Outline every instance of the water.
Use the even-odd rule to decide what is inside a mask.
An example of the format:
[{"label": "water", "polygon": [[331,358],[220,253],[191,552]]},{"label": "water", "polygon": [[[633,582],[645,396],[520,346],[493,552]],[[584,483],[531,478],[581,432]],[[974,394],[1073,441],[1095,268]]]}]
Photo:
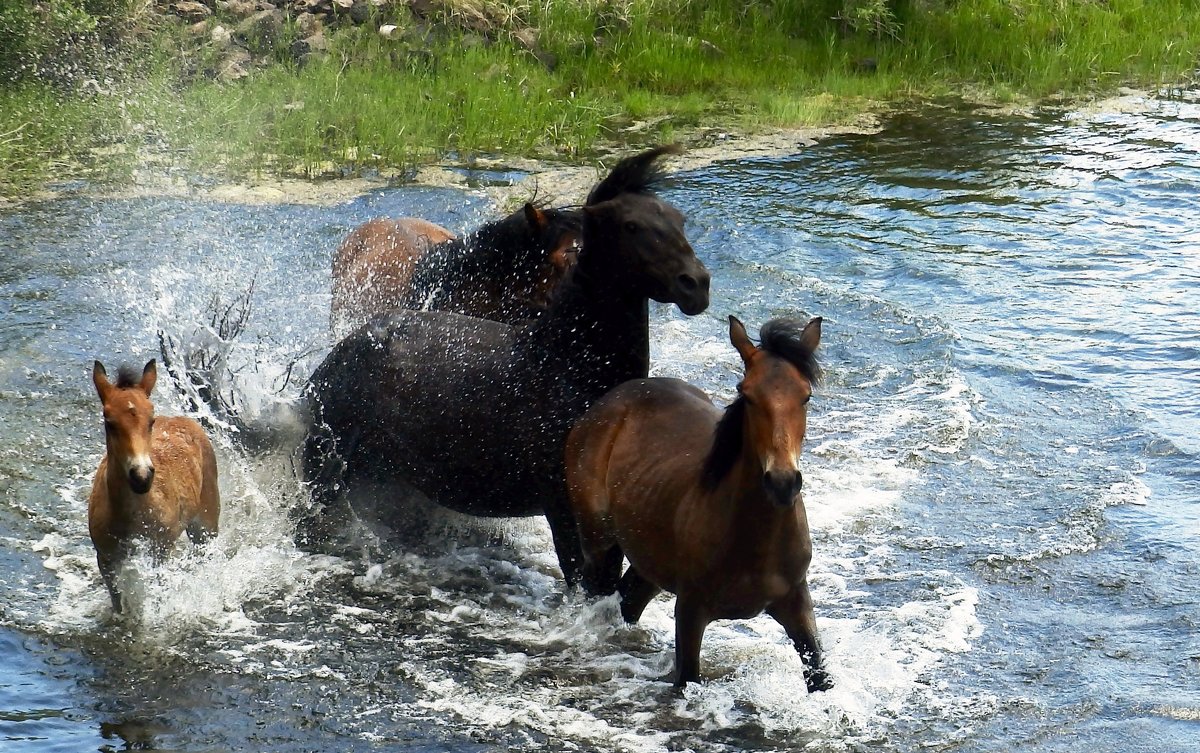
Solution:
[{"label": "water", "polygon": [[[422,215],[461,231],[491,211],[477,194],[421,187],[379,191],[338,207],[256,207],[166,199],[59,199],[0,214],[0,749],[18,751],[120,750],[439,750],[1192,751],[1200,728],[1200,369],[1200,102],[1150,101],[1133,113],[1042,112],[1028,118],[940,108],[894,118],[880,134],[832,138],[789,158],[730,161],[672,177],[664,195],[687,213],[693,245],[715,274],[710,312],[689,320],[662,306],[653,311],[654,368],[731,398],[739,361],[725,338],[725,315],[735,312],[753,328],[782,312],[825,316],[822,350],[828,378],[810,406],[805,488],[816,553],[810,579],[835,690],[805,696],[799,660],[769,618],[711,625],[701,655],[707,682],[678,692],[657,680],[672,667],[672,601],[660,597],[636,628],[622,625],[615,603],[564,593],[542,521],[480,522],[445,515],[417,541],[371,541],[345,556],[307,554],[293,546],[287,510],[304,502],[288,451],[252,456],[229,428],[213,432],[222,466],[223,530],[210,550],[189,549],[159,570],[142,564],[133,618],[112,620],[85,530],[86,493],[103,444],[89,366],[156,357],[159,330],[185,344],[205,345],[213,298],[227,304],[254,284],[249,324],[228,355],[227,396],[255,416],[289,400],[328,347],[328,259],[340,236],[376,214]],[[160,413],[186,409],[170,379],[159,379]]]}]

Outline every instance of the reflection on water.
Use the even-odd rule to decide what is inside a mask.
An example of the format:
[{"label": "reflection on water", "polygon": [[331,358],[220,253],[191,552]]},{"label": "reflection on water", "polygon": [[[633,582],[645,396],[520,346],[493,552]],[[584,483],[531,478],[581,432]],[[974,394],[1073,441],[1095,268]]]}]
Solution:
[{"label": "reflection on water", "polygon": [[[827,382],[812,401],[806,459],[806,499],[816,551],[811,578],[821,633],[837,688],[815,697],[798,692],[802,666],[779,629],[769,618],[715,624],[704,638],[705,683],[678,693],[658,680],[671,668],[672,601],[656,600],[639,626],[622,625],[615,604],[564,593],[542,521],[479,522],[433,511],[425,538],[384,541],[363,533],[356,550],[336,557],[302,552],[291,541],[288,509],[304,503],[289,451],[251,456],[227,428],[214,432],[222,465],[223,531],[212,549],[186,551],[161,569],[143,567],[135,619],[112,621],[83,524],[87,489],[102,446],[87,369],[92,360],[142,362],[155,353],[158,332],[201,343],[214,299],[228,302],[256,281],[250,325],[230,352],[228,391],[254,416],[288,403],[328,346],[328,258],[349,228],[377,214],[423,216],[459,230],[478,224],[488,210],[481,198],[446,189],[383,190],[335,208],[234,206],[168,199],[58,200],[0,214],[0,663],[14,671],[0,679],[0,736],[15,750],[143,749],[368,750],[398,746],[434,749],[765,750],[1191,750],[1200,700],[1200,638],[1194,585],[1200,566],[1199,326],[1200,106],[1188,99],[1146,103],[1138,113],[1043,113],[1018,118],[942,107],[894,118],[880,134],[834,138],[789,158],[727,162],[672,177],[664,194],[686,212],[695,248],[715,273],[710,313],[688,320],[664,306],[653,309],[654,368],[731,399],[740,364],[726,340],[725,315],[735,313],[754,328],[775,314],[823,315]],[[163,382],[160,412],[185,405]],[[472,175],[483,186],[513,175],[500,170]]]}]

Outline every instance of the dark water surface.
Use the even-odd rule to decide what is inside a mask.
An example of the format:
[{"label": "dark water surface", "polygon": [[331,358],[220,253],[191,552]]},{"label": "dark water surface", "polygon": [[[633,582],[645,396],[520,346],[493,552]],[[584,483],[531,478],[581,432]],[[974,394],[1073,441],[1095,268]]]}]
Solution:
[{"label": "dark water surface", "polygon": [[[227,391],[253,416],[287,403],[327,350],[330,252],[348,229],[377,214],[424,216],[462,231],[492,211],[478,194],[408,187],[376,192],[339,207],[247,206],[166,199],[62,199],[0,213],[0,751],[435,750],[1195,751],[1200,725],[1200,105],[1190,99],[1146,102],[1133,113],[1047,112],[1024,118],[944,110],[895,117],[880,134],[832,138],[789,158],[732,161],[673,176],[663,194],[687,213],[693,245],[715,274],[712,308],[693,320],[656,306],[652,322],[656,373],[684,377],[729,400],[740,363],[725,338],[725,315],[735,312],[753,327],[783,312],[825,317],[823,352],[828,378],[811,407],[804,474],[816,553],[811,578],[835,690],[806,696],[798,658],[769,618],[712,625],[704,642],[705,683],[678,693],[657,680],[672,666],[672,601],[660,597],[637,628],[622,625],[614,601],[590,603],[563,591],[544,522],[479,523],[445,514],[418,540],[385,543],[366,537],[346,556],[308,554],[293,545],[287,510],[304,502],[287,450],[253,457],[229,429],[214,432],[222,467],[222,533],[207,551],[188,548],[163,568],[141,567],[132,619],[112,620],[85,530],[86,495],[104,443],[89,371],[92,359],[141,362],[157,354],[157,331],[202,346],[213,298],[227,303],[256,281],[249,325],[229,353]],[[184,409],[168,378],[157,393],[161,414]]]}]

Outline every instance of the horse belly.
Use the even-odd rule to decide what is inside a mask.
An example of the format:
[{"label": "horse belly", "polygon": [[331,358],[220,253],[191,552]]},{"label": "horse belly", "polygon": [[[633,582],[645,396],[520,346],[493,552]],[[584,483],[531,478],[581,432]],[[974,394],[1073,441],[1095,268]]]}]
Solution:
[{"label": "horse belly", "polygon": [[510,376],[511,332],[506,325],[442,312],[397,312],[374,320],[341,342],[312,377],[310,394],[318,420],[312,431],[328,430],[344,467],[344,479],[353,487],[356,478],[379,483],[400,482],[411,484],[438,504],[472,515],[517,516],[541,513],[546,490],[553,480],[546,468],[549,456],[526,437],[514,415],[520,396]]}]

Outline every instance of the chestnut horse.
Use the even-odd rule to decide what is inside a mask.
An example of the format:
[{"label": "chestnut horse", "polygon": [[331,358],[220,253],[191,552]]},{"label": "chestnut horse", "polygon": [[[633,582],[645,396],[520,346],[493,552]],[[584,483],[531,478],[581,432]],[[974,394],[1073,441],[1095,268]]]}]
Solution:
[{"label": "chestnut horse", "polygon": [[[810,534],[801,494],[802,478],[798,463],[806,430],[807,404],[820,373],[814,354],[820,338],[821,320],[773,319],[760,330],[761,347],[754,347],[740,321],[730,316],[730,339],[746,364],[737,399],[722,414],[702,391],[678,379],[656,378],[627,381],[604,396],[574,425],[566,444],[566,479],[582,547],[584,588],[595,595],[620,591],[622,615],[635,623],[653,596],[664,589],[676,595],[676,685],[698,680],[701,641],[708,622],[719,619],[745,619],[765,611],[784,627],[806,664],[805,677],[809,692],[833,686],[823,664],[806,576],[811,556]],[[622,556],[631,564],[621,577]]]},{"label": "chestnut horse", "polygon": [[95,474],[88,506],[89,532],[97,554],[99,570],[110,595],[115,613],[124,607],[116,582],[118,571],[136,542],[145,542],[156,559],[165,556],[185,529],[191,541],[202,544],[217,534],[220,508],[217,465],[213,448],[203,429],[195,420],[185,417],[156,417],[150,396],[157,378],[156,361],[150,360],[140,374],[122,367],[115,385],[109,381],[103,365],[95,360],[92,378],[103,408],[106,452]]},{"label": "chestnut horse", "polygon": [[442,310],[514,324],[536,316],[548,306],[550,293],[573,263],[581,232],[582,217],[579,211],[538,208],[527,202],[522,209],[499,221],[488,223],[462,239],[440,226],[417,218],[374,219],[353,230],[336,250],[332,264],[331,325],[336,332],[359,326],[372,316],[397,308]]},{"label": "chestnut horse", "polygon": [[314,373],[305,391],[312,417],[303,452],[303,472],[312,489],[314,514],[302,521],[301,537],[318,544],[327,527],[338,525],[335,503],[370,504],[360,495],[342,496],[348,489],[389,487],[395,494],[376,495],[384,523],[395,526],[406,520],[406,489],[415,488],[440,505],[479,517],[547,515],[564,577],[573,584],[578,578],[578,545],[563,478],[563,445],[571,424],[597,398],[621,382],[647,374],[649,365],[648,299],[674,303],[688,316],[702,312],[708,305],[710,276],[684,235],[682,214],[650,191],[659,176],[656,160],[678,148],[662,146],[622,160],[591,192],[583,208],[582,244],[576,264],[556,292],[548,311],[520,327],[446,312],[398,310],[376,318],[338,343]]}]

